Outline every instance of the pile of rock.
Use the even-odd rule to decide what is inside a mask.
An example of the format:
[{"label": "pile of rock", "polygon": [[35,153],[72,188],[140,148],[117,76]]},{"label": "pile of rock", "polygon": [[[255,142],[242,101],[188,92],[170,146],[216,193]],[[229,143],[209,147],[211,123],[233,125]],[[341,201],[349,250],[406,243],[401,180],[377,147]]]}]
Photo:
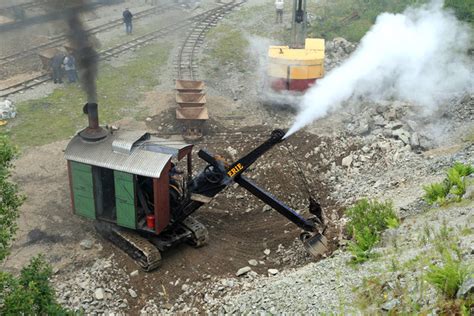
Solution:
[{"label": "pile of rock", "polygon": [[341,37],[337,37],[331,41],[327,41],[325,45],[326,51],[325,62],[325,66],[326,72],[340,65],[343,61],[347,59],[353,51],[357,48],[356,44],[352,43]]},{"label": "pile of rock", "polygon": [[433,147],[435,143],[431,136],[428,134],[430,120],[420,120],[419,113],[422,109],[416,107],[409,103],[397,101],[380,101],[377,103],[365,103],[351,109],[351,111],[345,114],[346,131],[353,136],[372,136],[390,138],[401,141],[404,146],[408,146],[412,149],[416,151],[429,149]]},{"label": "pile of rock", "polygon": [[130,277],[123,269],[119,268],[113,258],[111,257],[104,259],[98,259],[90,266],[84,267],[72,274],[67,273],[55,275],[52,280],[55,287],[58,298],[58,302],[62,305],[76,312],[82,311],[86,314],[93,313],[108,313],[117,312],[127,309],[129,305],[127,297],[132,299],[137,296],[133,289],[127,287],[128,281]]}]

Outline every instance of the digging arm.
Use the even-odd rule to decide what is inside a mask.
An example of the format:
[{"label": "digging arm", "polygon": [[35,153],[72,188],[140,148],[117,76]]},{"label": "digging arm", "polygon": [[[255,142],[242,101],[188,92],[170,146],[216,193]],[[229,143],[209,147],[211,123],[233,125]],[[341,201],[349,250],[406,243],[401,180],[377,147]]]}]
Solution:
[{"label": "digging arm", "polygon": [[283,141],[285,132],[281,130],[274,130],[269,139],[246,155],[229,166],[225,166],[223,162],[211,154],[204,150],[200,150],[198,154],[199,157],[209,163],[205,170],[195,179],[190,189],[191,192],[211,198],[217,194],[234,181],[266,204],[270,206],[305,231],[313,231],[316,229],[314,222],[306,219],[301,216],[295,211],[258,186],[242,175],[256,160],[277,144]]}]

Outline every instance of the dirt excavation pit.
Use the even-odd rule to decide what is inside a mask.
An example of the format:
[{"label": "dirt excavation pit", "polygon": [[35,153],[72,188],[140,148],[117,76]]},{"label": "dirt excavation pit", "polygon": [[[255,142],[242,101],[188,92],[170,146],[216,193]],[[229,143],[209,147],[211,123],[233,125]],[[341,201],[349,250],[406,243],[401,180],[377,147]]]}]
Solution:
[{"label": "dirt excavation pit", "polygon": [[[146,299],[154,298],[162,303],[173,303],[183,291],[183,287],[198,281],[205,282],[213,279],[233,277],[240,268],[250,266],[255,273],[268,275],[268,269],[276,269],[280,271],[316,260],[306,252],[299,240],[299,236],[302,230],[239,186],[235,184],[230,186],[216,197],[210,204],[198,210],[194,216],[209,229],[209,244],[197,249],[185,244],[176,247],[162,254],[162,265],[156,270],[150,273],[140,272],[137,277],[130,278],[130,286],[138,292],[138,300],[130,302],[132,310],[138,311],[146,303]],[[337,248],[342,232],[339,222],[341,210],[334,202],[327,198],[329,188],[319,179],[319,173],[328,168],[320,159],[310,159],[315,149],[332,142],[306,133],[298,133],[286,141],[276,146],[259,159],[245,174],[249,178],[291,207],[300,212],[305,217],[309,217],[308,209],[309,203],[305,181],[298,172],[295,157],[299,160],[309,160],[313,165],[306,163],[303,170],[309,183],[309,189],[320,202],[323,208],[328,227],[325,234],[331,244],[327,255]],[[197,150],[204,148],[213,153],[222,155],[230,161],[240,158],[268,138],[271,130],[258,127],[251,127],[244,130],[228,130],[225,136],[209,135],[195,145],[194,160],[195,173],[206,167],[204,162],[197,157]],[[103,247],[103,257],[109,257],[111,248],[119,267],[123,267],[128,274],[140,268],[129,257],[116,247],[110,247],[107,241],[101,240]],[[256,266],[249,264],[250,260],[258,262]],[[336,161],[344,153],[333,156]]]}]

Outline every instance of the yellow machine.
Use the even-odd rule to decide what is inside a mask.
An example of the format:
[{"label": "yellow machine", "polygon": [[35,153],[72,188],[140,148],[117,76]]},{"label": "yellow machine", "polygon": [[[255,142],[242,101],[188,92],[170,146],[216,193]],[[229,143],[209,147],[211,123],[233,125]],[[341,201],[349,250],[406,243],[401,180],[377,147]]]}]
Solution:
[{"label": "yellow machine", "polygon": [[324,66],[325,48],[324,39],[312,38],[306,38],[307,17],[306,10],[306,0],[294,0],[293,6],[292,29],[292,41],[291,46],[270,46],[268,54],[267,81],[267,87],[274,91],[288,91],[303,92],[315,83],[317,79],[324,77]]}]

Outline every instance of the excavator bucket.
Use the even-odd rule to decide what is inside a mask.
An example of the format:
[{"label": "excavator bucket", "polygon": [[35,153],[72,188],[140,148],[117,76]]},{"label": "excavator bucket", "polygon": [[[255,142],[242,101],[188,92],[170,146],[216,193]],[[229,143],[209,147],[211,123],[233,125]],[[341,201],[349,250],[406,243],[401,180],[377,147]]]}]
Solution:
[{"label": "excavator bucket", "polygon": [[328,249],[328,242],[325,236],[319,233],[317,233],[313,235],[309,232],[305,232],[300,235],[300,238],[305,248],[312,256],[317,257],[323,255]]},{"label": "excavator bucket", "polygon": [[309,200],[309,212],[315,216],[320,225],[324,225],[323,212],[321,207],[319,203],[312,197],[310,197]]},{"label": "excavator bucket", "polygon": [[[328,243],[326,237],[322,234],[318,232],[316,233],[305,232],[301,234],[300,238],[305,248],[309,253],[315,257],[317,257],[325,253],[328,249]],[[309,197],[309,212],[315,216],[310,219],[317,226],[324,227],[323,211],[319,203],[312,197]],[[323,227],[323,232],[324,234],[325,229]]]}]

